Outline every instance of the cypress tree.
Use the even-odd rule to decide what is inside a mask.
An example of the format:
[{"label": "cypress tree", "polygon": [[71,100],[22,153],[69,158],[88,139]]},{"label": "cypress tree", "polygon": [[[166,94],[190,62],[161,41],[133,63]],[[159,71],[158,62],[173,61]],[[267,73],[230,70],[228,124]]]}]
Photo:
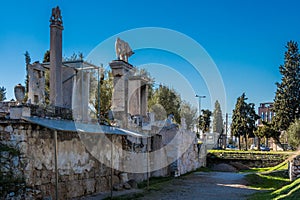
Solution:
[{"label": "cypress tree", "polygon": [[220,104],[217,99],[217,101],[215,103],[215,107],[213,113],[213,132],[216,132],[222,134],[223,130],[223,120],[221,108]]},{"label": "cypress tree", "polygon": [[300,117],[300,65],[299,60],[300,62],[300,57],[297,42],[291,41],[287,43],[285,55],[284,64],[279,67],[280,72],[282,76],[280,83],[276,83],[277,87],[276,95],[274,101],[274,105],[273,110],[275,113],[273,120],[273,124],[277,130],[283,131],[287,130],[290,124]]},{"label": "cypress tree", "polygon": [[231,131],[234,136],[239,138],[239,149],[241,149],[241,145],[240,142],[241,136],[244,137],[246,144],[246,151],[248,147],[247,141],[248,137],[252,137],[254,136],[254,132],[256,128],[255,125],[255,121],[260,118],[259,117],[255,112],[254,104],[252,103],[246,103],[247,98],[246,97],[245,93],[243,93],[239,98],[238,96],[237,102],[233,111],[233,115],[231,127]]}]

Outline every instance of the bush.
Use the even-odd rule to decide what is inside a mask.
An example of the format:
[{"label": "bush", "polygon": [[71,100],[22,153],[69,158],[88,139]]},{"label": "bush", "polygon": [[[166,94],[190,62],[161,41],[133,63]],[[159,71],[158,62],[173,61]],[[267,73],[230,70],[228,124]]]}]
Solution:
[{"label": "bush", "polygon": [[300,146],[300,120],[298,119],[290,125],[287,131],[288,139],[290,145],[296,148]]}]

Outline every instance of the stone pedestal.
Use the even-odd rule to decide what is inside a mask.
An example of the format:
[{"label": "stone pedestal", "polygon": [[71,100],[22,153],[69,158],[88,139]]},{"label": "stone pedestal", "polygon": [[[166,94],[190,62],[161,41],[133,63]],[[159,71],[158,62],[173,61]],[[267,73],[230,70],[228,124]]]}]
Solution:
[{"label": "stone pedestal", "polygon": [[128,82],[129,78],[133,75],[134,71],[134,67],[128,63],[124,61],[120,60],[114,60],[109,64],[112,70],[112,72],[114,79],[114,88],[112,96],[112,109],[114,116],[115,119],[120,123],[119,125],[123,128],[127,128],[128,124],[129,109],[128,108]]}]

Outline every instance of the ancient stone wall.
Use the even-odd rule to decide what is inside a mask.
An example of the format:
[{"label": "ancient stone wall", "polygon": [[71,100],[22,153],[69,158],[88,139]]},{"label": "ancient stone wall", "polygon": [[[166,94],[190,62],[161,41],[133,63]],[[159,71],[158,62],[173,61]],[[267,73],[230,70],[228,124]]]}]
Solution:
[{"label": "ancient stone wall", "polygon": [[300,177],[300,155],[299,155],[295,157],[289,162],[289,176],[291,181],[292,181]]},{"label": "ancient stone wall", "polygon": [[[50,198],[55,199],[56,185],[55,158],[54,131],[37,125],[20,120],[2,120],[0,123],[0,136],[1,151],[0,155],[1,171],[1,196],[5,199],[15,199],[27,197],[35,199],[40,198]],[[86,148],[82,142],[77,132],[65,132],[57,131],[57,144],[58,156],[57,160],[58,174],[58,195],[59,199],[68,199],[101,192],[106,192],[110,190],[111,172],[113,172],[112,183],[115,189],[129,188],[128,184],[124,184],[124,180],[144,181],[148,177],[147,173],[131,174],[125,174],[119,171],[111,169],[97,160]],[[174,155],[180,153],[175,149],[179,147],[174,145],[174,153],[166,152],[169,157],[174,156],[180,158],[175,163],[175,170],[179,175],[195,169],[205,164],[205,160],[200,157],[196,145],[192,144],[183,155]],[[113,135],[112,139],[114,144],[125,150],[132,149],[136,152],[145,152],[147,148],[146,137],[143,141],[144,146],[140,146],[129,142],[129,137],[121,135]],[[171,165],[149,174],[151,176],[164,176],[173,175],[174,169]],[[153,144],[149,146],[156,149],[161,148],[163,144],[162,135],[156,135],[154,140],[149,139]],[[177,133],[181,134],[184,142],[185,135],[188,131],[174,128],[167,131],[169,136]],[[114,162],[117,162],[119,154],[113,157]],[[110,160],[110,155],[108,152],[105,159]],[[4,181],[3,177],[11,177]]]},{"label": "ancient stone wall", "polygon": [[[14,187],[1,188],[6,190],[0,195],[8,199],[26,195],[28,197],[33,195],[33,199],[49,197],[55,198],[55,184],[56,180],[54,152],[55,152],[54,139],[54,134],[52,130],[28,123],[14,123],[10,121],[6,123],[2,122],[0,125],[1,141],[1,145],[7,147],[6,150],[2,148],[1,153],[1,175],[11,174],[13,180],[20,182],[20,187]],[[58,193],[59,199],[68,199],[81,196],[110,190],[110,176],[111,172],[110,168],[102,164],[89,153],[81,142],[77,132],[58,132],[57,138],[58,142]],[[121,173],[113,169],[113,184],[119,184],[121,180]],[[121,145],[122,138],[116,135],[112,138],[116,145]]]}]

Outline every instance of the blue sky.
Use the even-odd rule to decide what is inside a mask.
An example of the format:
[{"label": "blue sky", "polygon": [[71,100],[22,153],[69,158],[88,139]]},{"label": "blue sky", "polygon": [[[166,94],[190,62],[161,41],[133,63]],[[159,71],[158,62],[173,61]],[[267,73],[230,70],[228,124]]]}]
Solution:
[{"label": "blue sky", "polygon": [[[24,83],[25,71],[24,58],[23,53],[28,50],[33,61],[42,60],[44,52],[49,48],[49,19],[52,7],[59,5],[62,11],[64,27],[63,36],[63,56],[69,56],[76,52],[82,52],[86,56],[100,43],[111,36],[127,30],[144,27],[159,27],[174,30],[182,33],[196,41],[204,48],[216,65],[222,77],[226,92],[227,99],[225,111],[231,113],[237,99],[244,91],[250,102],[254,102],[258,106],[259,102],[272,101],[276,90],[275,83],[281,79],[278,68],[283,61],[286,42],[290,40],[300,42],[299,10],[300,4],[298,0],[275,0],[269,1],[247,0],[243,1],[239,0],[185,1],[166,1],[162,0],[140,1],[133,0],[129,1],[76,1],[41,1],[37,0],[19,1],[1,1],[0,53],[0,86],[7,87],[7,98],[13,98],[13,86],[19,83]],[[174,56],[159,51],[139,50],[130,59],[133,65],[143,65],[145,60],[172,66],[189,80],[195,93],[209,96],[207,86],[201,77],[193,77],[193,71],[189,71],[184,62]],[[212,102],[208,99],[202,99],[202,108],[212,109]],[[191,96],[192,103],[196,105],[198,100]]]}]

